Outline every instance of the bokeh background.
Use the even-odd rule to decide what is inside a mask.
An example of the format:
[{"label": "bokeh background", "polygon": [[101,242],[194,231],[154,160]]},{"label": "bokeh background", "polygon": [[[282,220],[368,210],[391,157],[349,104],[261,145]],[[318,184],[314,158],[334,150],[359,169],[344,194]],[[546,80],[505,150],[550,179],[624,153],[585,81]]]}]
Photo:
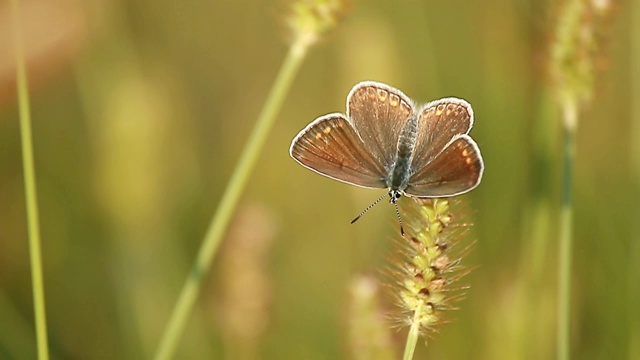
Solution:
[{"label": "bokeh background", "polygon": [[[472,132],[487,162],[482,186],[461,198],[460,216],[474,225],[461,241],[475,245],[462,262],[474,270],[465,278],[466,296],[424,347],[421,341],[415,358],[460,359],[554,358],[555,350],[556,276],[562,152],[560,114],[549,69],[549,55],[561,2],[529,0],[445,1],[359,1],[350,1],[335,29],[321,37],[302,65],[246,189],[181,342],[176,358],[350,359],[349,329],[350,285],[357,274],[377,274],[388,264],[398,227],[392,206],[380,204],[353,226],[348,221],[384,192],[360,189],[318,176],[295,163],[287,154],[292,137],[316,116],[344,110],[347,91],[360,80],[378,80],[399,88],[419,103],[450,95],[466,99],[473,105],[477,122]],[[28,63],[43,250],[47,314],[52,357],[56,359],[140,359],[152,356],[208,225],[291,42],[289,1],[21,0]],[[637,359],[640,355],[640,253],[638,220],[640,216],[640,2],[592,1],[597,6],[610,6],[610,16],[597,31],[600,45],[592,55],[597,74],[592,99],[580,113],[573,187],[575,204],[572,299],[572,353],[579,359]],[[0,359],[31,359],[36,355],[23,181],[9,1],[0,1]],[[391,351],[400,356],[406,329],[393,328]],[[382,307],[393,315],[394,305],[381,300]]]}]

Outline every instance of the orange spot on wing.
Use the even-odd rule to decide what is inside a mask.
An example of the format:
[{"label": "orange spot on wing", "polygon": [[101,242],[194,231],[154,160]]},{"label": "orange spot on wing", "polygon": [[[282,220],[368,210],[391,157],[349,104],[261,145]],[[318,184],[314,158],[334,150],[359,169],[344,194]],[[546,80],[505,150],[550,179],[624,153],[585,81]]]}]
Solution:
[{"label": "orange spot on wing", "polygon": [[378,98],[379,101],[384,102],[387,100],[388,94],[385,90],[378,90],[377,94]]},{"label": "orange spot on wing", "polygon": [[393,107],[398,107],[400,103],[400,98],[396,95],[394,95],[392,94],[389,99],[389,104]]}]

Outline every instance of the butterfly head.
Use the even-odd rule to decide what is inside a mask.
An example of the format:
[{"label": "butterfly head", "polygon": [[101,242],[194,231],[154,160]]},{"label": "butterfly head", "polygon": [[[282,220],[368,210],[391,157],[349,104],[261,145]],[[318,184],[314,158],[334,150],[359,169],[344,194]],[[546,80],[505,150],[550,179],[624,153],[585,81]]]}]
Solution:
[{"label": "butterfly head", "polygon": [[398,200],[402,197],[403,193],[401,190],[395,189],[390,189],[388,193],[390,198],[389,201],[392,204],[397,204]]},{"label": "butterfly head", "polygon": [[[389,202],[394,205],[396,213],[400,226],[400,231],[403,237],[405,235],[404,230],[402,225],[402,221],[399,210],[397,202],[403,196],[403,191],[396,189],[390,189],[388,193],[390,198]],[[358,220],[369,210],[381,201],[386,195],[383,195],[366,208],[355,218],[351,222],[351,224],[355,223]]]}]

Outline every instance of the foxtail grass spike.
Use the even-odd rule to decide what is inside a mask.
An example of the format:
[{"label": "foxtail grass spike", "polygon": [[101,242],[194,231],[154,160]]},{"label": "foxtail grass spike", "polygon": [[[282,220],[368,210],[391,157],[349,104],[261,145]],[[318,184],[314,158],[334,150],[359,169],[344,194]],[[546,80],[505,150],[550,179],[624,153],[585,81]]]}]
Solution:
[{"label": "foxtail grass spike", "polygon": [[448,200],[440,199],[421,200],[417,199],[409,199],[402,205],[406,236],[397,241],[401,249],[398,257],[395,261],[395,273],[391,275],[398,286],[392,288],[396,296],[402,314],[399,320],[401,325],[409,327],[405,351],[404,359],[411,359],[415,350],[417,339],[421,336],[426,338],[438,328],[444,321],[445,312],[453,308],[453,303],[461,299],[462,295],[459,290],[463,289],[455,283],[468,272],[460,264],[464,251],[455,257],[451,253],[451,249],[458,249],[454,245],[460,240],[464,226],[454,223]]}]

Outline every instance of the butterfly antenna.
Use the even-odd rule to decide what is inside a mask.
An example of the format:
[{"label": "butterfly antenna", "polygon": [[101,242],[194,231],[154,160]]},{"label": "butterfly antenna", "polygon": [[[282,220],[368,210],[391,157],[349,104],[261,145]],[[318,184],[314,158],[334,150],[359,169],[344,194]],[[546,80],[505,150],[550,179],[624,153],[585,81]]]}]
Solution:
[{"label": "butterfly antenna", "polygon": [[395,208],[397,217],[400,225],[400,231],[402,236],[404,237],[405,233],[403,228],[402,219],[400,215],[399,209],[397,203],[394,203]]},{"label": "butterfly antenna", "polygon": [[372,208],[384,198],[388,195],[387,194],[383,194],[383,195],[366,208],[356,217],[351,221],[351,224],[355,223],[358,220],[368,211]]}]

